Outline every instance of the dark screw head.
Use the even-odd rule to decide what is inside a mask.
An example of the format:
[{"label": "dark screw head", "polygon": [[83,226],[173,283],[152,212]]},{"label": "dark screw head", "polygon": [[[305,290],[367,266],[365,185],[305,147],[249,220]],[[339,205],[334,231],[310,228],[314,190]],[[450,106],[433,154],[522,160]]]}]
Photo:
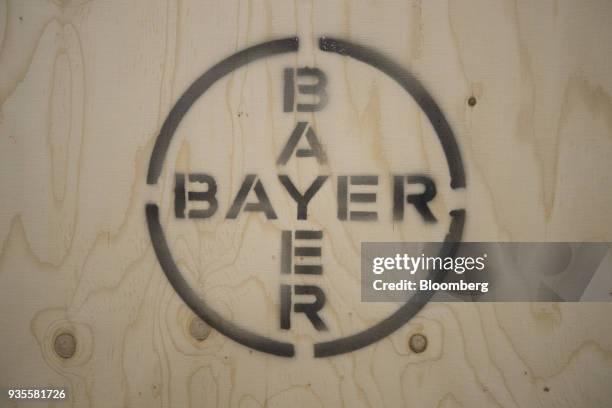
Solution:
[{"label": "dark screw head", "polygon": [[64,359],[68,359],[74,356],[76,349],[76,339],[73,334],[65,332],[60,334],[55,338],[54,343],[54,350],[58,356]]},{"label": "dark screw head", "polygon": [[477,100],[474,96],[470,96],[472,97],[469,97],[468,101],[468,105],[472,107],[476,105],[477,101]]},{"label": "dark screw head", "polygon": [[409,340],[409,346],[411,350],[415,353],[422,353],[427,347],[428,342],[427,337],[422,334],[418,333],[412,335]]}]

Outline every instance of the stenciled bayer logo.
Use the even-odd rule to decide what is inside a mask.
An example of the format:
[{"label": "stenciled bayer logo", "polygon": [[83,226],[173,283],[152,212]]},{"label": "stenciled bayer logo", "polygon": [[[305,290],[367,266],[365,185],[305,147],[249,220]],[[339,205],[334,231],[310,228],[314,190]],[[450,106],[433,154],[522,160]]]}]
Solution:
[{"label": "stenciled bayer logo", "polygon": [[[452,256],[462,235],[465,215],[462,203],[466,182],[460,153],[450,126],[434,99],[412,74],[377,51],[341,40],[322,36],[315,51],[301,52],[298,38],[274,40],[247,48],[219,62],[194,81],[177,101],[164,122],[153,149],[146,178],[154,199],[145,205],[148,228],[159,263],[175,291],[196,314],[222,334],[250,348],[275,355],[290,357],[303,347],[312,347],[314,357],[331,356],[356,350],[386,337],[407,322],[428,302],[433,293],[419,292],[404,304],[373,304],[360,301],[360,243],[371,241],[403,241],[442,242],[440,256]],[[444,272],[430,270],[428,278],[434,281],[444,280]]]}]

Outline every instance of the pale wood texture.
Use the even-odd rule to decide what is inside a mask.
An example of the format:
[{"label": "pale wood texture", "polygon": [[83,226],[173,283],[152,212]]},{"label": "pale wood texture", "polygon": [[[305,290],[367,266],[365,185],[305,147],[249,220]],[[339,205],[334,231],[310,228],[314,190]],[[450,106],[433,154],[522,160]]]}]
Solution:
[{"label": "pale wood texture", "polygon": [[[369,146],[377,153],[367,169],[391,169],[384,160],[394,155],[394,139],[379,143],[376,134],[420,121],[415,109],[402,113],[383,79],[368,88],[378,78],[357,63],[344,63],[316,52],[315,38],[327,34],[373,47],[412,71],[435,97],[456,133],[466,168],[468,188],[456,198],[449,194],[443,168],[434,159],[437,143],[423,141],[413,159],[441,178],[440,199],[433,206],[443,214],[458,203],[468,210],[465,241],[611,241],[612,229],[612,1],[269,1],[124,0],[56,1],[17,0],[0,2],[0,387],[69,386],[71,400],[49,406],[106,407],[352,407],[537,407],[612,407],[612,304],[605,303],[431,304],[397,332],[367,348],[334,358],[314,359],[310,348],[312,333],[285,336],[297,342],[297,356],[291,360],[251,351],[214,331],[202,342],[192,339],[189,328],[193,315],[168,283],[152,249],[144,215],[144,204],[155,196],[171,194],[171,170],[164,173],[162,187],[156,191],[144,183],[154,140],[170,108],[190,83],[213,64],[241,49],[271,39],[298,35],[302,41],[296,65],[325,65],[332,83],[345,88],[331,116],[319,115],[318,130],[345,171],[360,171],[358,154]],[[200,170],[198,133],[217,149],[204,153],[218,173],[223,212],[248,167],[271,162],[263,171],[274,171],[273,161],[296,118],[282,116],[279,90],[282,65],[269,62],[235,73],[211,93],[207,114],[191,117],[183,130],[192,140],[171,145],[172,169]],[[197,278],[209,274],[215,289],[203,291],[225,315],[273,334],[278,318],[275,297],[279,277],[266,277],[266,267],[279,261],[260,257],[259,249],[277,245],[278,230],[296,225],[267,223],[257,214],[232,223],[219,218],[190,230],[173,229],[173,240],[182,266]],[[333,255],[323,277],[333,310],[327,315],[333,334],[353,332],[385,313],[386,306],[358,305],[358,245],[362,233],[379,240],[426,239],[444,231],[413,233],[409,226],[389,234],[384,224],[342,226],[324,215],[328,201],[313,203],[313,226],[323,227],[333,243],[323,249]],[[62,361],[53,350],[53,337],[66,329],[79,341],[75,357]],[[295,211],[276,183],[269,191],[280,215]],[[416,332],[426,334],[429,346],[421,355],[409,351],[408,340]],[[259,147],[252,137],[269,137],[275,148]],[[333,145],[343,138],[354,150]],[[321,192],[333,204],[333,188]],[[171,208],[165,206],[163,220],[171,219]],[[259,278],[230,274],[235,269]],[[466,104],[471,95],[477,98],[476,106]],[[429,130],[416,131],[424,141]],[[363,138],[347,139],[352,132]]]}]

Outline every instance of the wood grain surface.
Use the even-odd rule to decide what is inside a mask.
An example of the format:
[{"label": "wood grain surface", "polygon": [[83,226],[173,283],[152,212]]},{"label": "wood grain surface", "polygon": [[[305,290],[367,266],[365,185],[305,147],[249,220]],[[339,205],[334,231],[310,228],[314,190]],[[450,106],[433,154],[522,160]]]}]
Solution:
[{"label": "wood grain surface", "polygon": [[[363,349],[329,358],[312,358],[312,342],[361,331],[398,306],[359,302],[359,243],[364,240],[415,241],[443,238],[452,208],[464,207],[468,215],[463,236],[465,241],[612,241],[612,1],[481,1],[131,0],[15,0],[0,3],[0,388],[68,387],[69,400],[37,403],[1,400],[6,406],[153,407],[612,407],[612,303],[431,303],[398,331]],[[330,331],[317,334],[306,318],[295,317],[291,332],[278,330],[278,300],[280,231],[305,227],[324,230],[325,271],[318,281],[325,288],[329,306],[323,314]],[[150,200],[160,200],[161,219],[177,263],[197,289],[225,319],[296,344],[296,357],[286,359],[250,349],[201,324],[167,281],[152,246],[143,209]],[[448,170],[432,127],[411,99],[377,71],[342,56],[321,52],[316,45],[320,36],[338,37],[374,49],[414,74],[436,101],[455,133],[465,167],[467,189],[450,190]],[[255,44],[296,35],[301,47],[295,56],[275,57],[229,74],[196,103],[175,134],[158,186],[145,183],[154,142],[172,106],[195,79],[222,59]],[[333,175],[310,205],[308,221],[295,221],[295,206],[276,178],[276,158],[298,120],[311,122],[328,153],[329,164],[321,167],[313,158],[291,160],[284,171],[304,186],[323,170]],[[431,206],[441,222],[428,227],[412,209],[399,227],[390,220],[390,174],[423,169],[437,181],[438,196]],[[378,223],[338,222],[335,211],[336,176],[363,172],[381,175]],[[219,213],[207,220],[176,222],[172,206],[174,172],[213,173],[219,185]],[[283,113],[283,68],[318,65],[329,80],[329,107],[319,113]],[[235,221],[223,218],[246,173],[259,174],[279,219],[271,221],[260,213],[242,213]],[[77,340],[74,356],[62,359],[54,350],[55,338],[68,332]],[[416,354],[408,344],[416,332],[427,337],[426,350]]]}]

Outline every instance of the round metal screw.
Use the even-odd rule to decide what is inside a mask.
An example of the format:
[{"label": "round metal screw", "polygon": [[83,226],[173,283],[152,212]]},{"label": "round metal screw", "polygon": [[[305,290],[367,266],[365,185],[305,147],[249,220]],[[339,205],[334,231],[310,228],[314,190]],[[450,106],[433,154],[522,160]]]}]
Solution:
[{"label": "round metal screw", "polygon": [[412,335],[409,340],[409,346],[411,350],[415,353],[422,353],[427,347],[428,342],[427,337],[422,334],[418,333]]},{"label": "round metal screw", "polygon": [[62,333],[55,337],[54,344],[54,350],[58,356],[64,359],[68,359],[74,356],[76,349],[76,339],[72,333]]},{"label": "round metal screw", "polygon": [[469,97],[468,101],[468,105],[472,107],[476,105],[477,101],[477,100],[474,96],[470,96],[472,97]]},{"label": "round metal screw", "polygon": [[189,331],[191,336],[196,340],[200,342],[206,339],[210,335],[211,331],[211,327],[201,319],[195,316],[191,320],[189,327]]}]

